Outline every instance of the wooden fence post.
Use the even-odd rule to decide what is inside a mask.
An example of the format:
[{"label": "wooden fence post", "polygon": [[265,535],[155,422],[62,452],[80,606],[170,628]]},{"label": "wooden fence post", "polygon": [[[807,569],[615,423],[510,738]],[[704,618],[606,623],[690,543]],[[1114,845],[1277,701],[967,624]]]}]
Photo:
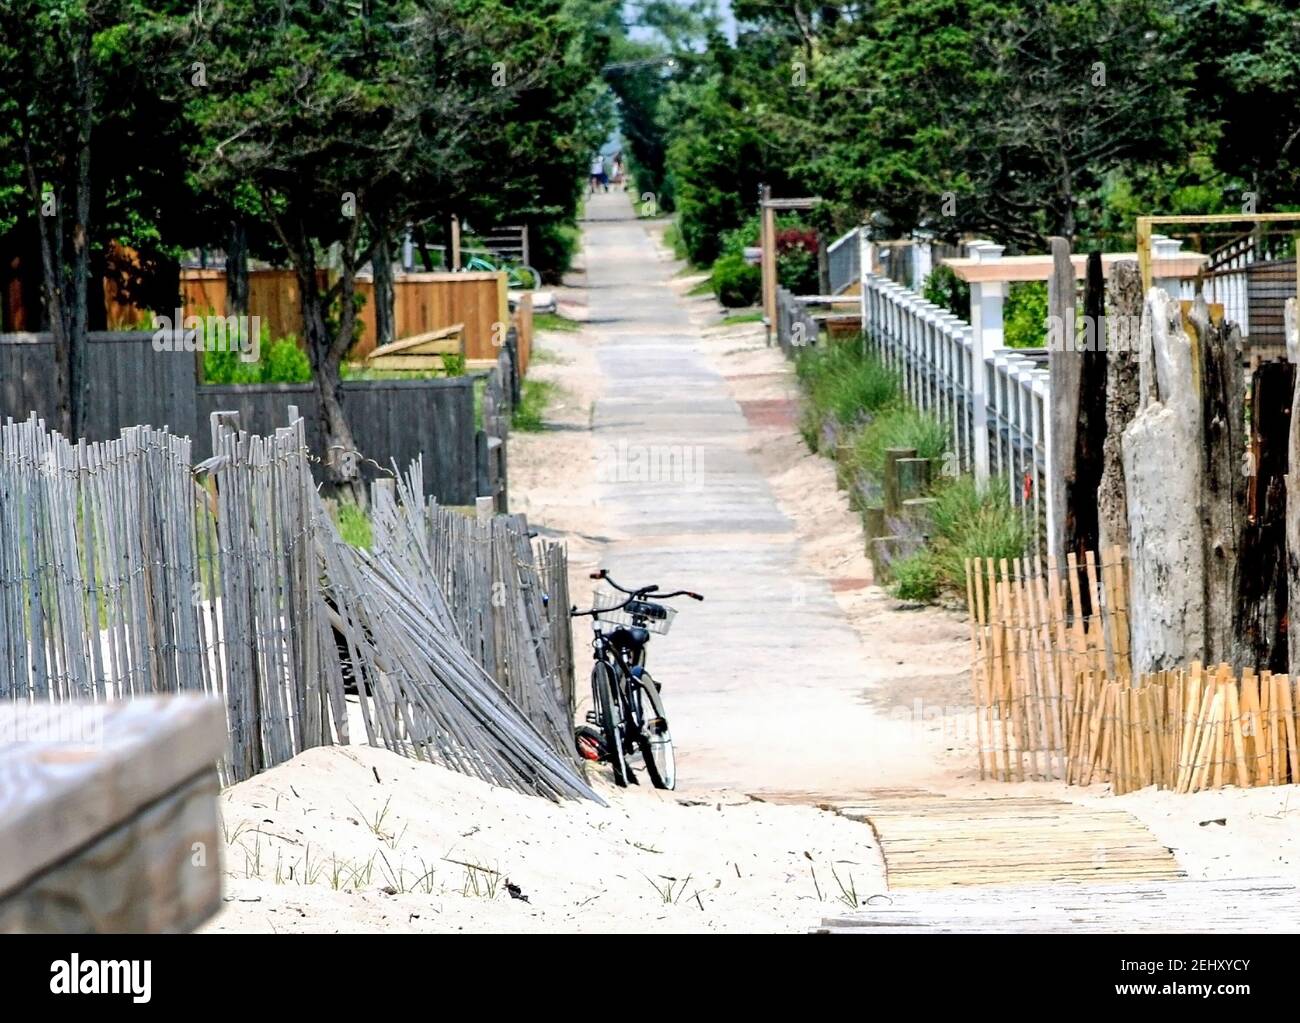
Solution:
[{"label": "wooden fence post", "polygon": [[1106,331],[1106,426],[1102,460],[1102,472],[1097,494],[1099,549],[1107,550],[1116,545],[1127,551],[1129,544],[1128,514],[1122,454],[1122,436],[1137,410],[1139,397],[1138,370],[1140,350],[1143,343],[1140,325],[1143,305],[1140,275],[1136,261],[1126,261],[1115,264],[1110,275],[1111,312]]},{"label": "wooden fence post", "polygon": [[1052,402],[1050,416],[1050,451],[1052,488],[1048,509],[1048,557],[1059,557],[1067,551],[1066,537],[1071,487],[1075,477],[1075,459],[1082,366],[1075,344],[1076,280],[1068,240],[1054,236],[1050,241],[1053,264],[1052,275],[1048,283],[1049,341],[1049,367]]},{"label": "wooden fence post", "polygon": [[887,517],[896,517],[901,515],[903,494],[901,488],[899,461],[906,459],[912,460],[916,459],[917,452],[915,448],[890,448],[885,450],[885,459],[883,489],[883,502],[884,512]]}]

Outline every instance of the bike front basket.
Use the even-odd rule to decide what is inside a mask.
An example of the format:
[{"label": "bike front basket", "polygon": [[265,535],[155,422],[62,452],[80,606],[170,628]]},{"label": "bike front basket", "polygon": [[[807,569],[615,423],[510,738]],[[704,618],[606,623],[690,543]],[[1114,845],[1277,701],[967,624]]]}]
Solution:
[{"label": "bike front basket", "polygon": [[642,627],[655,634],[667,634],[677,609],[641,599],[631,600],[626,607],[620,607],[628,598],[624,594],[598,589],[593,594],[592,607],[598,612],[595,616],[598,621],[626,627]]}]

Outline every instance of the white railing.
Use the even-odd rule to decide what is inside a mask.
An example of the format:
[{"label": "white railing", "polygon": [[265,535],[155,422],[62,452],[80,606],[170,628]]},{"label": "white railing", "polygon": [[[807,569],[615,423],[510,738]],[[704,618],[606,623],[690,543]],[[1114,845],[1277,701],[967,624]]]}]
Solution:
[{"label": "white railing", "polygon": [[829,281],[831,294],[839,294],[859,278],[861,271],[860,255],[861,251],[861,244],[860,240],[861,228],[854,228],[847,232],[830,245],[827,250]]},{"label": "white railing", "polygon": [[1052,536],[1050,501],[1050,382],[1045,351],[999,347],[984,351],[972,326],[880,273],[863,274],[862,311],[865,344],[899,375],[905,396],[916,407],[940,418],[951,428],[951,468],[972,473],[979,483],[1005,476],[1012,502],[1023,508],[1037,538]]}]

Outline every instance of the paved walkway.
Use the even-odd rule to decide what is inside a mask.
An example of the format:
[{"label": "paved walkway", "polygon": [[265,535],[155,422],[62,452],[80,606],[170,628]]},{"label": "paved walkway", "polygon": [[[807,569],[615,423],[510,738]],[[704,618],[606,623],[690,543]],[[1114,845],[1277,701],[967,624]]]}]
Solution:
[{"label": "paved walkway", "polygon": [[669,637],[651,642],[650,668],[662,682],[679,754],[680,788],[725,785],[752,792],[855,792],[886,784],[919,755],[910,724],[883,718],[863,701],[862,647],[823,580],[800,571],[793,525],[780,510],[759,468],[744,450],[749,425],[708,356],[683,304],[669,287],[670,273],[621,192],[589,199],[584,227],[591,322],[601,341],[597,353],[606,388],[593,413],[601,477],[600,497],[615,536],[603,563],[623,585],[649,583],[704,592],[705,604],[683,601]]}]

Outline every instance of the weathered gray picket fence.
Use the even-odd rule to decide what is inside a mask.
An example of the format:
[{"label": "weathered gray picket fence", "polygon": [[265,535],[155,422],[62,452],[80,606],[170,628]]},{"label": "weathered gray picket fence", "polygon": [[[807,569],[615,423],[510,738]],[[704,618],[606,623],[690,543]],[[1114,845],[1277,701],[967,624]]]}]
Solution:
[{"label": "weathered gray picket fence", "polygon": [[[376,490],[374,551],[364,552],[342,542],[312,482],[301,418],[265,437],[240,432],[233,417],[216,412],[212,424],[212,457],[192,468],[189,440],[144,426],[129,428],[115,441],[73,445],[35,419],[0,426],[0,700],[116,700],[146,693],[202,691],[223,699],[231,745],[220,767],[225,782],[239,781],[313,746],[349,741],[349,709],[355,707],[370,743],[437,762],[496,784],[553,798],[596,797],[578,771],[546,616],[523,587],[537,585],[527,535],[501,533],[518,558],[501,589],[515,595],[519,610],[500,620],[508,672],[501,684],[467,646],[459,624],[470,614],[459,602],[486,603],[497,585],[460,591],[450,603],[434,570],[433,550],[442,542],[429,517],[418,469],[406,480],[400,505],[383,486]],[[357,680],[356,703],[345,698],[345,674]]]}]

